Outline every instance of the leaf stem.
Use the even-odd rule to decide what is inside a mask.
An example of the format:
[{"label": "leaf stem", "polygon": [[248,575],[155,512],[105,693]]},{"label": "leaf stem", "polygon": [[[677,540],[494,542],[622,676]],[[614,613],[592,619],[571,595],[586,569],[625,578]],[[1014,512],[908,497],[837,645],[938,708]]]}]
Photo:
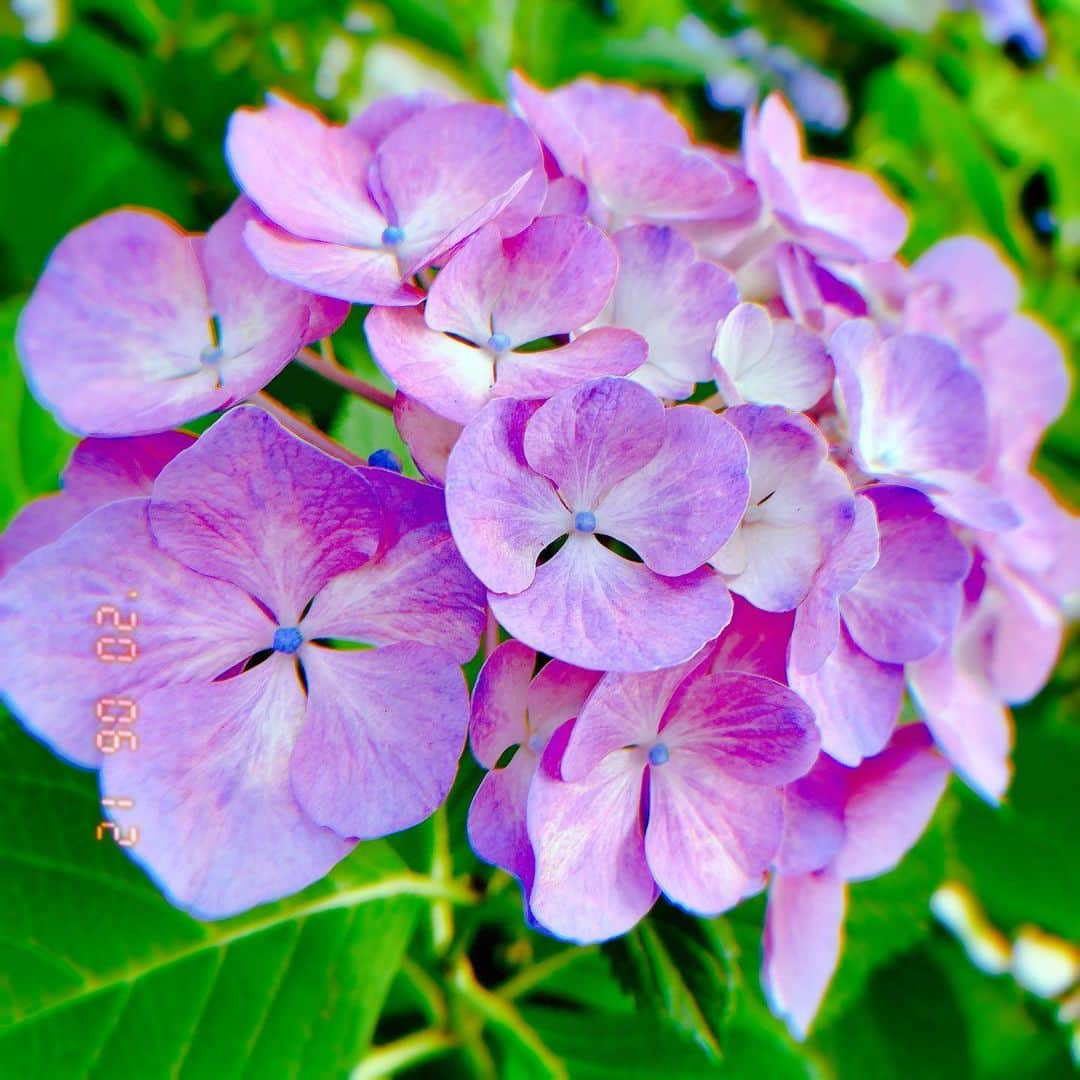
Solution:
[{"label": "leaf stem", "polygon": [[555,974],[574,963],[579,959],[596,951],[595,946],[569,948],[556,953],[542,961],[527,967],[506,981],[493,992],[509,1002],[525,995]]},{"label": "leaf stem", "polygon": [[489,604],[487,607],[485,631],[484,644],[484,659],[489,658],[499,644],[499,626],[497,621]]},{"label": "leaf stem", "polygon": [[411,985],[420,1000],[429,1021],[436,1027],[445,1027],[449,1016],[446,999],[438,982],[407,954],[402,961],[400,970],[402,975]]},{"label": "leaf stem", "polygon": [[[452,862],[449,826],[445,803],[433,814],[433,845],[430,877],[433,882],[442,883],[450,882],[452,875]],[[450,948],[454,934],[454,925],[452,907],[448,902],[435,902],[431,909],[432,937],[433,947],[437,956],[444,956]]]},{"label": "leaf stem", "polygon": [[258,392],[247,399],[251,403],[257,405],[275,417],[286,428],[324,452],[352,466],[368,464],[364,459],[354,454],[346,448],[309,423],[282,403],[264,392]]},{"label": "leaf stem", "polygon": [[568,1080],[569,1075],[563,1062],[552,1053],[509,1001],[480,984],[467,957],[462,954],[450,974],[451,984],[464,1000],[484,1019],[507,1034],[523,1049],[530,1054],[553,1080]]},{"label": "leaf stem", "polygon": [[332,352],[328,350],[323,356],[309,348],[305,348],[295,357],[296,361],[330,381],[388,411],[393,412],[394,396],[351,373],[333,358]]},{"label": "leaf stem", "polygon": [[453,1049],[459,1045],[458,1037],[440,1028],[429,1028],[371,1050],[364,1059],[351,1073],[350,1080],[373,1080],[377,1078],[394,1075],[400,1070],[440,1053]]}]

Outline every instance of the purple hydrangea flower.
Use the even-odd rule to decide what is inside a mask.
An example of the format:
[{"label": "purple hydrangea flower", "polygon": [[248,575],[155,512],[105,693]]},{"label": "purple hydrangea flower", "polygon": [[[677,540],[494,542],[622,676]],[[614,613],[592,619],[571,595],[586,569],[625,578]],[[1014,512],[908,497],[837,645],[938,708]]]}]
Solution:
[{"label": "purple hydrangea flower", "polygon": [[742,302],[720,324],[713,347],[713,374],[721,399],[729,406],[751,403],[761,405],[779,405],[797,411],[810,409],[828,393],[833,384],[833,368],[822,339],[792,320],[773,317],[764,306]]},{"label": "purple hydrangea flower", "polygon": [[561,172],[586,184],[590,218],[611,231],[631,223],[674,224],[729,219],[755,209],[757,198],[753,188],[734,164],[710,149],[693,146],[685,128],[656,95],[584,77],[545,93],[516,72],[510,77],[514,104],[549,151]]},{"label": "purple hydrangea flower", "polygon": [[905,663],[925,657],[951,638],[960,613],[964,580],[971,563],[970,553],[922,492],[908,488],[880,485],[868,488],[858,499],[854,527],[830,552],[796,617],[791,643],[788,670],[790,684],[814,708],[826,752],[845,764],[854,765],[885,747],[899,714],[903,693]]},{"label": "purple hydrangea flower", "polygon": [[850,484],[842,470],[830,461],[828,445],[814,424],[805,417],[776,406],[743,405],[728,410],[724,417],[741,432],[749,450],[750,502],[738,528],[709,561],[723,576],[732,590],[766,611],[791,611],[804,599],[829,545],[850,528],[855,511]]},{"label": "purple hydrangea flower", "polygon": [[504,235],[514,235],[531,222],[544,202],[546,183],[539,144],[526,125],[493,105],[457,104],[419,108],[375,125],[365,116],[344,127],[332,125],[313,112],[272,94],[262,110],[241,109],[231,118],[225,149],[237,183],[271,221],[249,227],[245,239],[267,271],[307,288],[358,303],[413,305],[424,295],[409,280],[419,271],[441,261],[461,242],[490,222]]},{"label": "purple hydrangea flower", "polygon": [[[954,344],[978,373],[986,395],[991,447],[987,460],[999,470],[1025,471],[1047,428],[1063,411],[1069,394],[1069,374],[1060,344],[1031,317],[1016,312],[1021,293],[1018,279],[993,246],[975,238],[962,236],[940,241],[913,264],[907,279],[908,290],[903,304],[903,324],[906,330],[937,335]],[[1014,363],[1016,355],[1025,357],[1022,365]]]},{"label": "purple hydrangea flower", "polygon": [[672,228],[643,225],[622,229],[612,237],[618,252],[618,276],[611,299],[595,323],[623,327],[636,331],[648,344],[648,361],[631,376],[662,397],[677,399],[689,397],[697,384],[713,379],[709,353],[717,322],[730,311],[739,298],[732,277],[717,264],[697,258],[692,244]]},{"label": "purple hydrangea flower", "polygon": [[1015,510],[996,491],[976,476],[986,461],[989,449],[989,424],[985,391],[978,376],[957,350],[939,338],[918,334],[903,334],[883,339],[868,320],[853,320],[833,333],[830,343],[850,427],[852,459],[866,475],[920,487],[932,497],[939,508],[962,523],[996,531],[1017,525]]},{"label": "purple hydrangea flower", "polygon": [[628,374],[642,365],[646,354],[645,341],[628,330],[602,328],[586,331],[564,345],[538,351],[517,351],[520,346],[576,330],[595,317],[613,291],[618,262],[615,247],[602,231],[577,217],[543,216],[516,236],[503,240],[494,225],[483,228],[451,258],[432,286],[423,309],[375,307],[364,324],[374,358],[401,391],[453,422],[466,423],[492,397],[542,398],[596,376]]},{"label": "purple hydrangea flower", "polygon": [[[33,732],[76,763],[101,767],[104,792],[135,799],[140,839],[129,852],[155,876],[174,903],[204,917],[221,917],[298,889],[327,872],[361,838],[383,835],[421,821],[442,801],[452,782],[467,726],[467,694],[459,663],[472,654],[483,621],[482,592],[453,549],[439,491],[380,469],[354,470],[289,434],[260,409],[242,408],[229,413],[159,473],[149,498],[122,499],[95,510],[53,543],[29,554],[0,583],[0,675],[10,704]],[[111,752],[95,743],[97,702],[118,695],[137,704],[136,748]],[[94,652],[106,611],[132,628],[134,663],[103,663]]]},{"label": "purple hydrangea flower", "polygon": [[[735,427],[705,408],[687,405],[667,409],[644,387],[623,379],[600,379],[557,394],[544,404],[505,400],[489,403],[465,429],[449,458],[446,488],[451,527],[465,561],[488,588],[491,608],[502,625],[528,646],[579,666],[600,670],[646,670],[682,662],[721,631],[731,615],[731,600],[722,579],[704,564],[735,529],[747,502],[746,449]],[[625,557],[601,541],[607,536],[630,548],[641,561]],[[546,562],[537,560],[558,539],[564,543]]]},{"label": "purple hydrangea flower", "polygon": [[463,430],[463,425],[447,419],[399,391],[395,397],[393,413],[395,425],[399,434],[408,447],[415,464],[426,479],[438,485],[445,485],[447,463],[449,455]]},{"label": "purple hydrangea flower", "polygon": [[121,499],[148,495],[154,480],[164,466],[194,441],[194,436],[178,431],[167,431],[156,435],[112,439],[96,438],[84,439],[75,448],[61,475],[62,491],[36,500],[24,506],[0,536],[0,577],[29,553],[56,540],[69,528],[99,506]]},{"label": "purple hydrangea flower", "polygon": [[604,675],[575,722],[559,729],[546,750],[528,796],[527,823],[537,862],[530,906],[536,920],[554,934],[581,942],[601,940],[627,931],[649,911],[660,889],[672,901],[698,914],[716,915],[762,887],[765,871],[780,844],[782,825],[782,786],[807,772],[817,754],[818,740],[809,709],[792,691],[769,679],[750,674],[712,673],[708,653],[677,668],[637,675]]},{"label": "purple hydrangea flower", "polygon": [[771,227],[780,239],[788,239],[821,259],[848,262],[878,261],[893,256],[907,234],[907,214],[873,179],[858,169],[805,157],[799,122],[781,95],[773,92],[759,109],[748,112],[743,131],[743,155],[747,172],[759,187],[764,215],[754,228]]},{"label": "purple hydrangea flower", "polygon": [[313,295],[266,274],[248,252],[241,237],[246,226],[261,219],[251,203],[241,198],[204,238],[187,234],[152,211],[117,209],[73,230],[55,249],[19,320],[17,343],[29,383],[38,397],[66,427],[84,434],[117,435],[158,432],[239,401],[265,386],[306,343],[332,333],[344,321],[348,306]]},{"label": "purple hydrangea flower", "polygon": [[924,727],[912,725],[899,730],[883,753],[864,761],[858,769],[844,768],[823,755],[811,773],[786,789],[784,836],[769,889],[762,982],[774,1012],[783,1017],[796,1038],[804,1038],[833,975],[840,953],[848,883],[876,877],[893,869],[924,831],[948,782],[949,766],[935,751]]},{"label": "purple hydrangea flower", "polygon": [[[533,882],[534,858],[526,827],[526,808],[529,789],[543,753],[555,729],[576,716],[601,675],[552,660],[534,675],[538,654],[513,639],[497,647],[482,667],[473,693],[469,740],[478,762],[489,770],[478,788],[469,810],[468,827],[469,842],[478,856],[518,877],[527,895]],[[497,765],[504,754],[515,746],[512,759],[503,767]]]}]

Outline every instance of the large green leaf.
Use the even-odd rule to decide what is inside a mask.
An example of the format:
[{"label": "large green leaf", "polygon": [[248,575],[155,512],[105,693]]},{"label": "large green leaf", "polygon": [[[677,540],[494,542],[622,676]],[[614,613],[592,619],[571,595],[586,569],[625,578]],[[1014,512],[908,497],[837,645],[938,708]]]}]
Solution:
[{"label": "large green leaf", "polygon": [[193,225],[191,199],[184,181],[157,156],[133,142],[128,131],[103,114],[76,102],[54,101],[27,109],[7,146],[0,150],[0,276],[8,287],[20,289],[31,286],[49,252],[68,230],[96,215],[123,203],[146,205],[180,220],[186,227]]},{"label": "large green leaf", "polygon": [[665,905],[656,908],[648,919],[627,935],[608,946],[616,974],[638,1002],[639,1007],[671,1021],[677,1028],[694,1039],[714,1058],[722,1057],[723,1033],[734,975],[713,924],[684,914]]},{"label": "large green leaf", "polygon": [[87,1076],[134,1077],[268,1076],[341,1077],[364,1055],[395,968],[408,944],[419,902],[413,894],[422,887],[383,841],[363,844],[326,879],[294,897],[218,924],[203,924],[171,907],[142,872],[108,839],[94,840],[101,812],[94,777],[61,763],[4,717],[0,726],[1,774],[5,797],[0,815],[0,968],[5,974],[0,1002],[0,1075],[35,1077]]},{"label": "large green leaf", "polygon": [[34,496],[57,488],[59,472],[75,441],[74,437],[61,430],[47,413],[30,397],[17,359],[14,344],[15,327],[22,300],[15,298],[0,304],[0,462],[0,525],[6,523],[19,507]]}]

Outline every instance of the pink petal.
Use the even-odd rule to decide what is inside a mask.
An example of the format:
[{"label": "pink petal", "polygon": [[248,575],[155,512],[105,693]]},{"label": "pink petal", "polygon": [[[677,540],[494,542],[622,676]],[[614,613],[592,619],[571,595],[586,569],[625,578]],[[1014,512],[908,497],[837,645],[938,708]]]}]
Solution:
[{"label": "pink petal", "polygon": [[527,588],[534,578],[537,558],[546,546],[570,529],[569,515],[549,481],[536,474],[525,461],[521,439],[535,407],[528,403],[507,400],[490,402],[464,430],[448,460],[446,483],[448,517],[454,538],[467,564],[489,589],[515,593]]},{"label": "pink petal", "polygon": [[461,246],[452,256],[431,285],[425,305],[424,318],[430,329],[459,336],[480,346],[485,345],[492,334],[492,313],[505,284],[507,272],[507,260],[500,231],[495,225],[485,225]]},{"label": "pink petal", "polygon": [[[441,647],[464,664],[474,655],[485,620],[485,589],[464,564],[444,519],[408,531],[393,544],[355,570],[338,574],[319,591],[301,625],[306,638],[336,638],[383,646],[404,641]],[[405,508],[384,498],[384,513],[400,517]]]},{"label": "pink petal", "polygon": [[776,406],[764,407],[745,405],[728,410],[724,417],[740,431],[749,448],[750,504],[737,531],[713,556],[710,563],[723,573],[730,587],[756,606],[767,611],[793,610],[806,596],[831,541],[849,529],[855,511],[850,485],[842,470],[828,461],[828,448],[823,436],[809,419]]},{"label": "pink petal", "polygon": [[231,582],[266,604],[284,626],[294,625],[313,596],[335,576],[360,566],[377,551],[383,529],[382,510],[369,484],[357,472],[290,433],[264,411],[246,405],[229,412],[200,437],[196,445],[168,465],[156,480],[149,514],[154,538],[164,551],[200,573]]},{"label": "pink petal", "polygon": [[534,918],[552,934],[581,943],[604,940],[626,932],[645,916],[658,895],[645,856],[641,811],[642,768],[635,751],[620,751],[609,756],[579,784],[559,780],[558,761],[566,737],[565,729],[560,729],[545,753],[529,793],[527,813],[528,832],[536,857],[535,878],[529,900]]},{"label": "pink petal", "polygon": [[298,237],[351,246],[379,248],[386,220],[371,198],[366,185],[367,170],[373,154],[369,145],[354,128],[332,125],[314,111],[273,94],[264,109],[239,109],[232,115],[226,136],[226,155],[237,183],[265,214],[281,228]]},{"label": "pink petal", "polygon": [[581,669],[555,659],[544,665],[532,681],[528,691],[528,725],[534,750],[542,749],[555,730],[568,720],[577,717],[601,677],[601,672]]},{"label": "pink petal", "polygon": [[925,830],[945,789],[949,774],[948,764],[935,749],[926,729],[917,724],[898,729],[884,752],[866,760],[848,778],[848,792],[844,811],[845,841],[835,865],[835,873],[850,881],[876,877],[894,868]]},{"label": "pink petal", "polygon": [[730,597],[720,578],[705,568],[680,577],[660,577],[643,565],[619,557],[587,534],[573,533],[552,559],[536,568],[533,584],[515,595],[490,594],[489,601],[498,620],[510,633],[535,649],[581,667],[609,671],[644,671],[670,666],[689,658],[723,629],[731,615]]},{"label": "pink petal", "polygon": [[554,482],[571,511],[594,508],[602,493],[647,464],[661,450],[666,434],[664,408],[650,392],[626,379],[602,378],[562,392],[541,406],[527,423],[524,439],[525,456],[532,468]]},{"label": "pink petal", "polygon": [[744,784],[730,778],[703,754],[673,752],[669,762],[650,768],[650,803],[645,845],[649,868],[666,897],[696,914],[711,916],[727,910],[758,887],[780,841],[782,825],[781,795],[774,789]]},{"label": "pink petal", "polygon": [[847,345],[854,331],[839,330],[831,344],[840,384],[850,414],[854,454],[863,470],[876,475],[916,476],[931,470],[976,471],[984,461],[988,447],[986,399],[978,377],[964,362],[957,351],[940,339],[906,333],[877,344]]},{"label": "pink petal", "polygon": [[299,238],[269,224],[253,222],[245,228],[245,242],[258,261],[268,273],[316,293],[356,303],[412,307],[424,297],[421,291],[403,280],[397,261],[390,250],[345,245]]},{"label": "pink petal", "polygon": [[362,138],[369,146],[376,148],[399,126],[419,113],[448,104],[450,100],[442,94],[428,89],[413,93],[405,93],[377,99],[345,125],[349,130]]},{"label": "pink petal", "polygon": [[202,272],[190,239],[172,223],[148,211],[118,210],[99,217],[73,231],[58,244],[22,313],[18,325],[18,351],[34,394],[69,428],[89,433],[132,434],[164,429],[216,408],[228,395],[214,389],[214,377],[200,365],[201,350],[209,344],[209,304]]},{"label": "pink petal", "polygon": [[298,734],[290,768],[293,792],[312,819],[346,837],[373,838],[408,828],[427,818],[444,800],[454,780],[468,722],[468,694],[462,672],[452,657],[441,649],[415,644],[401,644],[365,651],[340,651],[305,645],[301,657],[308,684],[308,708],[303,727]]},{"label": "pink petal", "polygon": [[794,619],[793,613],[769,613],[756,608],[742,597],[735,596],[732,619],[713,646],[710,668],[714,673],[733,672],[761,675],[781,683],[786,683],[786,668],[788,645]]},{"label": "pink petal", "polygon": [[243,361],[246,368],[255,366],[248,350],[267,350],[275,337],[282,340],[276,351],[279,356],[295,347],[288,333],[298,323],[297,310],[305,307],[309,317],[304,328],[303,344],[330,335],[342,325],[350,308],[344,301],[318,296],[266,274],[252,256],[244,240],[246,224],[252,221],[266,223],[266,219],[248,199],[240,197],[212,227],[198,250],[208,285],[211,306],[219,321],[223,335],[221,346],[233,357],[226,371],[230,373]]},{"label": "pink petal", "polygon": [[388,220],[405,234],[398,251],[406,276],[434,260],[506,210],[522,190],[527,194],[514,205],[514,213],[498,222],[504,235],[512,235],[526,226],[541,208],[546,190],[541,152],[535,137],[525,124],[493,105],[461,104],[423,111],[394,130],[378,148],[373,166],[378,180],[377,197],[382,199]]},{"label": "pink petal", "polygon": [[904,669],[897,665],[883,664],[869,657],[857,647],[846,628],[842,628],[835,648],[817,671],[811,674],[802,674],[788,668],[791,687],[811,706],[821,733],[822,749],[846,765],[856,765],[865,757],[878,753],[886,744],[895,726],[900,711],[904,688]]},{"label": "pink petal", "polygon": [[1010,756],[1013,740],[1013,728],[1010,715],[981,677],[958,667],[946,645],[929,657],[908,665],[908,676],[914,700],[939,747],[965,782],[995,806],[1007,790],[1012,771]]},{"label": "pink petal", "polygon": [[165,688],[140,699],[138,752],[113,754],[103,762],[102,790],[110,796],[132,798],[135,807],[118,815],[122,827],[129,815],[139,833],[129,852],[153,877],[175,905],[203,919],[220,919],[297,891],[326,874],[355,844],[318,826],[305,815],[289,788],[288,770],[293,738],[304,717],[305,699],[293,664],[277,658],[226,681]]},{"label": "pink petal", "polygon": [[492,395],[522,398],[546,398],[590,380],[605,376],[627,375],[639,369],[647,355],[647,346],[643,339],[631,331],[607,327],[597,327],[577,336],[565,346],[529,352],[512,352],[502,355],[496,363],[496,380]]},{"label": "pink petal", "polygon": [[0,538],[0,576],[33,550],[52,542],[93,509],[119,499],[148,495],[154,479],[167,462],[194,442],[194,437],[184,432],[167,431],[159,434],[128,438],[84,439],[76,446],[61,476],[63,492],[38,499],[24,507],[9,524]]},{"label": "pink petal", "polygon": [[429,329],[421,312],[415,308],[373,307],[365,320],[365,330],[373,357],[386,375],[403,392],[454,423],[467,423],[487,402],[495,379],[493,355],[488,351],[462,342],[448,335]]},{"label": "pink petal", "polygon": [[472,697],[470,729],[470,745],[475,756],[484,769],[493,769],[502,753],[515,744],[527,741],[528,692],[537,660],[537,653],[519,642],[510,640],[499,645],[486,660],[478,675]]},{"label": "pink petal", "polygon": [[713,354],[716,364],[717,385],[727,405],[736,405],[746,401],[762,404],[778,404],[797,411],[808,409],[817,403],[832,386],[833,370],[821,339],[790,320],[773,320],[766,309],[756,304],[739,304],[722,322],[717,334]]},{"label": "pink petal", "polygon": [[637,226],[621,230],[613,237],[619,254],[619,273],[612,299],[599,321],[636,331],[649,343],[648,363],[633,378],[663,396],[688,397],[696,383],[712,379],[710,352],[716,324],[738,301],[733,278],[717,264],[697,259],[692,245],[675,230],[667,227]]},{"label": "pink petal", "polygon": [[944,284],[947,288],[948,315],[967,331],[977,332],[1015,311],[1021,298],[1018,278],[993,246],[978,238],[967,236],[954,236],[938,242],[915,261],[911,269],[920,279]]},{"label": "pink petal", "polygon": [[607,301],[615,282],[619,259],[614,245],[601,230],[579,218],[563,216],[550,216],[538,219],[521,233],[505,241],[506,267],[503,288],[492,312],[491,329],[508,335],[512,347],[549,336],[577,330],[595,316]]},{"label": "pink petal", "polygon": [[824,561],[804,602],[797,607],[791,640],[790,663],[793,670],[805,674],[811,674],[818,670],[835,647],[840,633],[840,598],[852,590],[879,559],[879,541],[875,503],[863,494],[856,496],[854,521],[848,533],[831,545]]},{"label": "pink petal", "polygon": [[[1003,453],[1020,468],[1025,469],[1049,426],[1064,410],[1069,399],[1070,377],[1061,343],[1033,318],[1015,314],[983,341],[979,366],[986,390],[991,415],[997,418]],[[1024,357],[1024,364],[1016,364],[1015,357]]]},{"label": "pink petal", "polygon": [[734,169],[716,157],[695,148],[652,142],[638,138],[622,140],[603,154],[589,159],[589,182],[597,191],[616,222],[644,221],[658,223],[675,223],[733,217],[745,208],[745,198],[737,184],[738,176]]},{"label": "pink petal", "polygon": [[876,562],[840,600],[840,608],[853,640],[870,656],[886,663],[900,663],[927,656],[954,631],[962,602],[961,586],[972,561],[967,549],[923,494],[910,488],[880,485],[867,488],[864,495],[875,505],[879,538],[879,556]]},{"label": "pink petal", "polygon": [[785,686],[761,676],[738,673],[704,674],[690,680],[673,702],[657,736],[670,748],[672,762],[682,762],[689,754],[706,758],[714,770],[750,785],[780,786],[791,782],[808,772],[818,754],[819,741],[812,713],[799,696]]},{"label": "pink petal", "polygon": [[407,445],[417,467],[426,479],[434,483],[445,484],[448,457],[463,429],[462,425],[436,414],[420,403],[399,392],[395,397],[394,410],[394,422],[402,438]]},{"label": "pink petal", "polygon": [[761,981],[773,1012],[782,1017],[796,1038],[805,1038],[839,961],[847,893],[845,885],[831,873],[824,872],[817,874],[774,877],[770,886],[765,928],[765,952]]},{"label": "pink petal", "polygon": [[653,742],[672,697],[689,675],[707,661],[707,655],[696,655],[690,660],[672,667],[650,672],[629,674],[608,673],[600,680],[577,719],[568,741],[561,763],[561,776],[568,781],[584,780],[606,756],[631,746]]},{"label": "pink petal", "polygon": [[671,577],[690,572],[705,563],[736,529],[746,508],[750,488],[745,444],[737,429],[720,416],[701,406],[687,405],[665,410],[665,441],[651,461],[618,482],[600,499],[596,515],[598,532],[615,536],[632,547],[652,570]]},{"label": "pink petal", "polygon": [[[146,499],[125,499],[94,510],[54,542],[27,555],[0,582],[0,684],[13,711],[56,751],[79,765],[94,766],[100,763],[98,705],[104,698],[129,697],[140,707],[146,694],[160,686],[212,679],[270,645],[275,627],[245,594],[231,585],[195,574],[163,553],[150,539]],[[134,656],[132,662],[98,659],[102,656]],[[135,625],[132,631],[119,630],[119,624]]]},{"label": "pink petal", "polygon": [[829,867],[845,842],[844,803],[850,771],[839,765],[826,754],[821,754],[810,773],[784,788],[784,831],[780,849],[774,861],[776,873],[784,876],[806,874]]},{"label": "pink petal", "polygon": [[467,830],[470,846],[479,858],[503,869],[519,879],[527,892],[532,888],[535,861],[527,830],[526,811],[529,792],[539,759],[523,744],[506,767],[489,771],[482,780],[470,805],[467,821]]}]

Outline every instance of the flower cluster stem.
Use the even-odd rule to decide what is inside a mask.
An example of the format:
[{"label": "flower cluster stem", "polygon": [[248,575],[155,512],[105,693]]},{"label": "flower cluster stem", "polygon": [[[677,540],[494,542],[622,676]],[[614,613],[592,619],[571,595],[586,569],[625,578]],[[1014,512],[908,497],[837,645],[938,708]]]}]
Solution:
[{"label": "flower cluster stem", "polygon": [[350,1080],[373,1080],[377,1078],[396,1075],[400,1070],[443,1052],[453,1049],[459,1045],[458,1037],[440,1028],[429,1028],[374,1049],[364,1059],[352,1072]]},{"label": "flower cluster stem", "polygon": [[351,373],[333,358],[332,351],[323,356],[311,349],[305,348],[296,356],[296,361],[319,375],[383,409],[393,412],[394,396]]}]

